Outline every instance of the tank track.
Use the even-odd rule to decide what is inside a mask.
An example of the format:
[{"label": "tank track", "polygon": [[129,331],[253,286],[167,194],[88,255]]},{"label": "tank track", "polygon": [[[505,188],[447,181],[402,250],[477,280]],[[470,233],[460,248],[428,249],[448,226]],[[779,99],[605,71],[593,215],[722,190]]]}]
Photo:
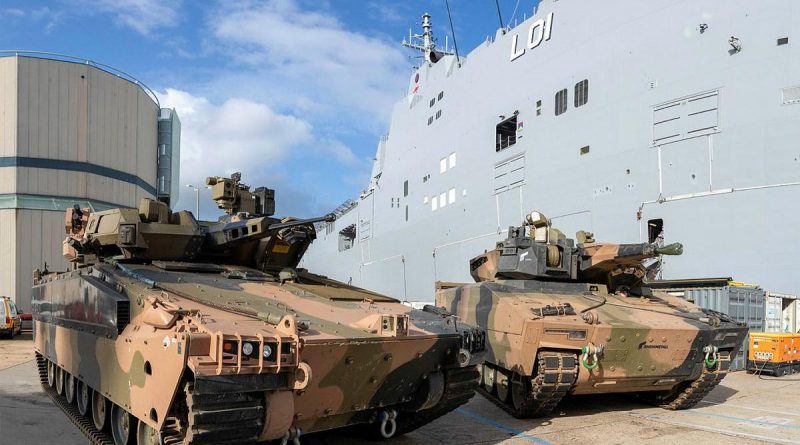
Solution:
[{"label": "tank track", "polygon": [[402,413],[398,414],[396,436],[410,432],[427,424],[465,404],[474,396],[478,383],[479,374],[475,365],[467,367],[445,370],[445,388],[441,400],[434,406],[425,410],[414,412]]},{"label": "tank track", "polygon": [[478,391],[490,401],[511,415],[516,418],[523,418],[540,417],[549,414],[568,393],[576,381],[578,373],[578,358],[576,354],[568,352],[542,351],[537,354],[537,365],[533,377],[522,376],[504,368],[498,368],[511,374],[511,386],[506,400],[500,400],[494,391],[479,387]]},{"label": "tank track", "polygon": [[44,392],[48,395],[55,405],[59,407],[67,416],[72,423],[95,445],[114,445],[113,439],[109,433],[96,430],[90,418],[82,416],[78,411],[77,406],[69,404],[64,397],[60,396],[48,383],[47,372],[47,360],[37,352],[36,356],[37,366],[41,384]]},{"label": "tank track", "polygon": [[[178,404],[176,415],[166,419],[162,435],[164,445],[202,445],[211,444],[228,445],[251,444],[256,443],[263,427],[265,409],[263,396],[259,393],[207,393],[199,394],[195,392],[192,384],[187,383],[185,387],[186,401]],[[82,416],[75,405],[70,404],[48,384],[47,373],[47,360],[37,353],[36,358],[40,380],[44,391],[53,401],[94,445],[114,445],[113,439],[109,433],[97,430],[94,426],[91,418]]]},{"label": "tank track", "polygon": [[175,417],[167,419],[167,426],[162,434],[165,445],[189,444],[194,445],[226,445],[251,444],[256,442],[263,428],[265,410],[263,396],[259,393],[197,393],[191,383],[187,383],[184,388],[186,401],[180,404],[181,418]]},{"label": "tank track", "polygon": [[666,394],[661,394],[641,393],[639,397],[648,403],[670,410],[678,410],[687,409],[693,407],[708,395],[720,382],[727,374],[730,368],[731,362],[731,358],[729,354],[720,354],[717,366],[715,370],[711,371],[704,367],[703,372],[699,378],[691,382],[687,385]]}]

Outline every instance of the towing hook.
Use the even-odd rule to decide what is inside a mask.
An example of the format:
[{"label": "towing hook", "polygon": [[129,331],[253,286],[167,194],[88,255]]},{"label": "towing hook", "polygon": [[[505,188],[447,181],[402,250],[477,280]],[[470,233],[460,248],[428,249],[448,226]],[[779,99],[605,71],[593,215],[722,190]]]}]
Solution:
[{"label": "towing hook", "polygon": [[718,350],[717,346],[708,345],[703,348],[703,352],[705,353],[704,362],[709,369],[714,367],[718,362],[719,357]]},{"label": "towing hook", "polygon": [[387,411],[383,411],[378,415],[378,419],[381,423],[380,428],[380,433],[383,438],[388,439],[394,436],[396,432],[397,428],[396,420],[397,412],[392,409]]},{"label": "towing hook", "polygon": [[[599,356],[602,356],[603,350],[603,345],[598,345],[596,346],[591,343],[581,349],[581,362],[586,369],[591,370],[597,367],[599,363]],[[588,359],[591,355],[591,360]]]},{"label": "towing hook", "polygon": [[460,367],[465,367],[469,365],[472,359],[470,352],[467,350],[463,348],[459,350],[457,357],[458,362]]},{"label": "towing hook", "polygon": [[290,440],[293,445],[300,445],[300,440],[299,438],[302,434],[302,428],[289,427],[291,428],[285,432],[281,439],[280,445],[287,445]]}]

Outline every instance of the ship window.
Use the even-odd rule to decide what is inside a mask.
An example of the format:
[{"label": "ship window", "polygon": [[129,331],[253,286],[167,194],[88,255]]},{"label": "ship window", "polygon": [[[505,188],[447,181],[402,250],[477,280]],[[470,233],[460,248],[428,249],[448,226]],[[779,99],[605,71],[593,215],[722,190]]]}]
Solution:
[{"label": "ship window", "polygon": [[515,144],[516,142],[517,114],[504,120],[496,126],[496,153]]},{"label": "ship window", "polygon": [[438,201],[436,196],[432,196],[434,197],[431,197],[431,203],[432,211],[436,211],[438,207]]},{"label": "ship window", "polygon": [[404,197],[407,197],[408,195],[409,190],[408,185],[408,180],[405,180],[404,183]]},{"label": "ship window", "polygon": [[429,200],[428,196],[424,196],[423,200],[423,204],[427,204]]},{"label": "ship window", "polygon": [[442,208],[447,204],[446,199],[446,194],[447,193],[443,192],[439,195],[439,207]]},{"label": "ship window", "polygon": [[434,119],[433,116],[430,116],[428,119],[428,125],[431,125]]},{"label": "ship window", "polygon": [[356,235],[356,224],[351,224],[339,232],[339,243],[338,250],[341,252],[349,249],[353,246]]},{"label": "ship window", "polygon": [[663,219],[653,219],[648,221],[648,243],[654,243],[658,241],[663,241]]},{"label": "ship window", "polygon": [[441,158],[440,161],[440,174],[446,172],[447,168],[447,158]]},{"label": "ship window", "polygon": [[444,92],[442,90],[438,95],[438,99],[440,102],[443,98],[443,96]]},{"label": "ship window", "polygon": [[586,104],[588,101],[588,80],[586,79],[577,83],[575,86],[574,105],[576,108]]},{"label": "ship window", "polygon": [[454,188],[450,188],[448,192],[448,204],[452,204],[455,202],[456,196],[456,189]]},{"label": "ship window", "polygon": [[435,117],[437,120],[441,117],[442,113],[442,110],[438,110],[436,113]]},{"label": "ship window", "polygon": [[585,146],[580,148],[580,154],[583,155],[588,154],[590,151],[590,146]]},{"label": "ship window", "polygon": [[451,169],[455,167],[456,163],[456,153],[454,152],[450,154],[448,158],[449,168]]},{"label": "ship window", "polygon": [[789,43],[789,39],[788,37],[785,37],[777,39],[777,44],[778,46],[785,45]]},{"label": "ship window", "polygon": [[408,221],[408,205],[406,205],[405,208],[405,221]]},{"label": "ship window", "polygon": [[556,93],[555,98],[555,115],[557,116],[563,114],[567,109],[568,93],[568,89],[562,89]]},{"label": "ship window", "polygon": [[542,101],[541,100],[537,100],[536,105],[536,116],[540,116],[541,114]]},{"label": "ship window", "polygon": [[433,107],[436,101],[436,99],[434,98],[432,98],[429,103],[429,107]]}]

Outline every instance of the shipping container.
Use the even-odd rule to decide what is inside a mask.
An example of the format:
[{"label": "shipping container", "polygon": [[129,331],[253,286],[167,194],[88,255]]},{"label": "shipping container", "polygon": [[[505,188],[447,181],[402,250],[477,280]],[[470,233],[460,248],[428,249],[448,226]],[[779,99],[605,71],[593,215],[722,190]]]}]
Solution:
[{"label": "shipping container", "polygon": [[773,296],[768,294],[765,298],[765,327],[764,331],[768,333],[778,333],[782,332],[782,298]]},{"label": "shipping container", "polygon": [[798,311],[800,311],[800,304],[797,300],[797,296],[774,292],[768,292],[766,296],[765,332],[796,333],[800,330]]},{"label": "shipping container", "polygon": [[[665,280],[648,283],[653,288],[665,291],[672,295],[681,297],[701,307],[725,313],[738,322],[746,324],[751,332],[763,332],[767,329],[765,325],[766,301],[766,292],[756,285],[733,281],[729,278],[708,278],[706,279],[674,280]],[[730,370],[741,370],[746,368],[748,353],[748,340],[746,340],[740,351],[732,361]]]}]

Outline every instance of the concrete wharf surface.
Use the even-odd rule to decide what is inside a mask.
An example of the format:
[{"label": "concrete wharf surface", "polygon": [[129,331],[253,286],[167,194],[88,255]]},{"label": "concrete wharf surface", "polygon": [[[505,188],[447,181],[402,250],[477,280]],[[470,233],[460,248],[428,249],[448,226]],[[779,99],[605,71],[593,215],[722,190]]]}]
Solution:
[{"label": "concrete wharf surface", "polygon": [[[590,443],[595,444],[721,444],[800,443],[800,374],[774,378],[749,375],[742,371],[729,374],[706,399],[693,409],[681,411],[668,411],[641,404],[625,396],[592,396],[572,397],[558,406],[551,417],[541,419],[519,420],[512,418],[479,395],[454,412],[412,433],[382,443],[390,445],[445,444],[468,445],[501,444],[505,445]],[[0,441],[5,444],[44,444],[81,445],[89,442],[41,390],[36,371],[30,333],[12,340],[0,340]],[[358,436],[340,432],[321,435],[304,436],[300,442],[305,445],[317,444],[336,445],[372,443]]]}]

